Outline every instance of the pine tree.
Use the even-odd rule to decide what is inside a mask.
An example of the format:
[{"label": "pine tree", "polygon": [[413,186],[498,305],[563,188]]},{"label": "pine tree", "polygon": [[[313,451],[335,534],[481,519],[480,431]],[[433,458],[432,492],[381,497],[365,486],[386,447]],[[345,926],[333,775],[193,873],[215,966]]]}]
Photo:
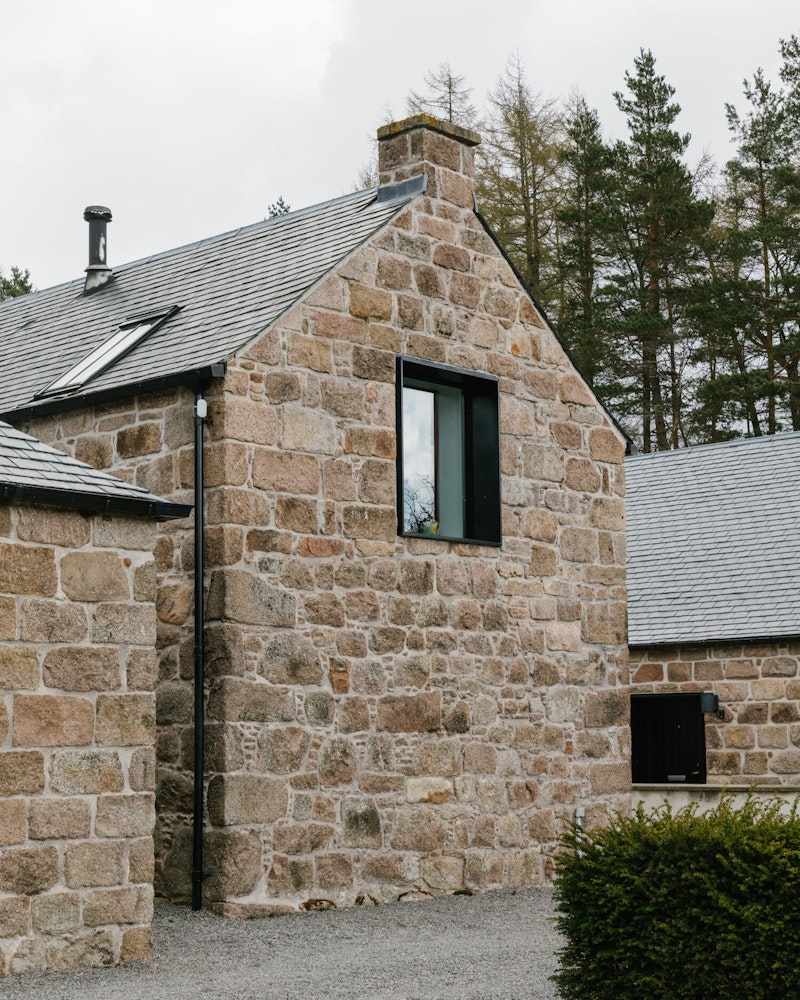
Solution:
[{"label": "pine tree", "polygon": [[27,294],[33,290],[33,285],[30,279],[30,274],[28,270],[24,270],[12,265],[9,278],[4,276],[2,269],[0,269],[0,301]]},{"label": "pine tree", "polygon": [[683,161],[690,138],[674,128],[681,107],[673,101],[674,89],[656,71],[653,53],[643,50],[634,61],[635,72],[624,74],[628,92],[614,94],[618,107],[626,115],[629,140],[614,147],[615,200],[609,211],[606,237],[611,266],[602,291],[613,334],[621,340],[623,365],[618,374],[625,388],[617,402],[621,416],[637,419],[644,452],[675,447],[687,442],[683,380],[691,346],[685,322],[686,291],[700,264],[701,240],[713,216],[713,205],[696,194],[694,177]]},{"label": "pine tree", "polygon": [[555,316],[558,330],[572,352],[584,377],[602,396],[615,394],[609,383],[613,381],[613,346],[606,334],[602,305],[597,296],[599,282],[606,255],[604,241],[612,179],[612,152],[603,140],[597,110],[590,109],[582,97],[577,97],[569,111],[565,143],[561,150],[561,167],[562,207],[559,211],[560,239],[558,259],[559,281],[559,303]]},{"label": "pine tree", "polygon": [[[780,90],[775,90],[760,69],[744,84],[745,110],[741,113],[731,104],[725,105],[729,126],[737,142],[737,157],[725,167],[730,186],[736,189],[741,220],[740,237],[744,245],[743,267],[751,281],[760,316],[758,332],[750,336],[756,355],[752,381],[761,380],[766,405],[765,432],[773,433],[782,428],[787,417],[795,431],[800,429],[800,225],[800,173],[797,166],[800,132],[793,111],[795,101]],[[787,57],[783,74],[791,83],[795,67]],[[784,42],[784,54],[791,57],[792,47]],[[753,430],[757,434],[761,427],[754,425]],[[781,414],[788,407],[786,418]]]},{"label": "pine tree", "polygon": [[559,169],[563,135],[563,119],[556,102],[530,90],[521,61],[514,57],[489,96],[489,106],[478,163],[477,192],[481,210],[510,258],[535,296],[548,312],[558,305],[557,249],[557,215],[560,199]]},{"label": "pine tree", "polygon": [[480,125],[477,109],[471,100],[472,88],[466,87],[464,75],[454,74],[448,62],[443,62],[437,70],[428,73],[423,77],[427,91],[422,93],[412,90],[407,100],[407,110],[409,115],[424,113],[470,129],[478,129]]}]

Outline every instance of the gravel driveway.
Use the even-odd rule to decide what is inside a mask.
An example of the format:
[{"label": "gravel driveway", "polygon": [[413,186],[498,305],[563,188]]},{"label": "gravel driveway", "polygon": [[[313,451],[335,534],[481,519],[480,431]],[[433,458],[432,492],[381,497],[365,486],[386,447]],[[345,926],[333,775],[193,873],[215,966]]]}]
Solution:
[{"label": "gravel driveway", "polygon": [[422,902],[390,903],[376,907],[302,914],[250,921],[235,921],[167,905],[157,906],[154,921],[155,961],[149,965],[10,978],[0,983],[0,997],[46,1000],[256,1000],[390,1000],[501,1000],[555,1000],[557,993],[547,977],[554,971],[559,938],[552,923],[552,898],[548,889],[493,892],[476,897],[450,896]]}]

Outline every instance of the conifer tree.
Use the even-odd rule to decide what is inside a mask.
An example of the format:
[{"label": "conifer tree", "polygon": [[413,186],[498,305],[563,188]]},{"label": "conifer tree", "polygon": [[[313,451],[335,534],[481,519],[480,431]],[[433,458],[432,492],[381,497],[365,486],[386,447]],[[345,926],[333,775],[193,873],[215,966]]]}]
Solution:
[{"label": "conifer tree", "polygon": [[696,194],[694,178],[683,160],[691,137],[674,128],[681,107],[672,100],[675,91],[655,69],[653,53],[643,50],[634,61],[634,72],[624,74],[628,92],[614,94],[619,109],[626,115],[629,140],[614,147],[615,199],[608,216],[607,240],[611,267],[602,291],[609,317],[609,332],[619,338],[623,351],[619,376],[626,389],[615,403],[621,417],[635,418],[644,451],[663,450],[686,442],[683,375],[687,361],[690,332],[684,327],[685,293],[700,264],[701,240],[713,216],[713,205]]}]

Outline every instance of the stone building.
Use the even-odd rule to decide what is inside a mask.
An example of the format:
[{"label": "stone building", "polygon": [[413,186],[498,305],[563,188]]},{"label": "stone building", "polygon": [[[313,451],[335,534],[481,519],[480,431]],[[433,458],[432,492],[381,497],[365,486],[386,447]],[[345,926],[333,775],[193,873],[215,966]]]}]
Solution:
[{"label": "stone building", "polygon": [[800,433],[789,433],[627,458],[628,562],[634,801],[660,802],[666,794],[676,801],[717,799],[720,791],[762,788],[770,792],[800,791],[800,578],[797,555],[800,550],[800,499],[797,488],[797,469],[800,462]]},{"label": "stone building", "polygon": [[[108,209],[89,208],[90,262],[86,279],[1,304],[0,412],[5,419],[91,465],[176,502],[195,503],[196,518],[162,524],[155,546],[158,627],[156,891],[173,899],[199,895],[198,832],[203,832],[203,893],[220,912],[240,914],[537,883],[546,878],[558,834],[580,807],[591,823],[608,806],[626,809],[629,801],[625,633],[624,436],[598,403],[487,228],[473,202],[474,133],[421,115],[379,131],[380,186],[111,270],[104,257]],[[206,804],[198,809],[193,763],[202,751]],[[198,717],[192,695],[205,692]],[[193,718],[206,719],[200,740]]]},{"label": "stone building", "polygon": [[0,707],[0,975],[149,958],[152,899],[155,754],[155,570],[152,552],[156,539],[156,518],[186,516],[188,508],[163,502],[145,490],[114,480],[0,423]]}]

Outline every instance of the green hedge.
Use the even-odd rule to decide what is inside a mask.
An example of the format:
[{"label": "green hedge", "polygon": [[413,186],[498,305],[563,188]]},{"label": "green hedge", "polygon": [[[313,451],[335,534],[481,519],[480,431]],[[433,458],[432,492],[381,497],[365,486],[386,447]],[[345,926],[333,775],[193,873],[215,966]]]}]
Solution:
[{"label": "green hedge", "polygon": [[751,798],[737,810],[725,798],[715,810],[699,815],[693,807],[674,812],[667,806],[648,814],[641,805],[633,817],[615,819],[609,827],[586,833],[575,828],[563,838],[563,851],[556,870],[557,925],[566,941],[554,979],[564,1000],[781,1000],[800,997],[800,820],[796,805],[783,815],[780,800]]}]

